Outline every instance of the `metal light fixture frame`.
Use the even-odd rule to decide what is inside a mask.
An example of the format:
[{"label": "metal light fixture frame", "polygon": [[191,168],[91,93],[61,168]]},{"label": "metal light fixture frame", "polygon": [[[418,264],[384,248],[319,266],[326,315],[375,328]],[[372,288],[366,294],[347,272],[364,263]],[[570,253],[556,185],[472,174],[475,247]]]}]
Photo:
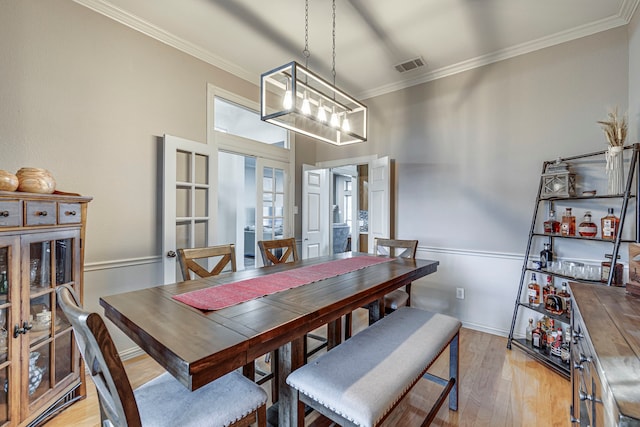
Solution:
[{"label": "metal light fixture frame", "polygon": [[333,62],[332,67],[333,85],[308,69],[308,61],[310,54],[308,47],[308,0],[305,0],[305,46],[303,52],[305,59],[305,67],[294,61],[283,65],[261,75],[261,91],[260,99],[262,120],[301,134],[338,146],[367,141],[368,111],[366,106],[335,86],[335,28],[335,16],[336,6],[333,0]]},{"label": "metal light fixture frame", "polygon": [[[367,141],[367,134],[368,110],[366,106],[340,89],[331,84],[315,73],[296,62],[292,61],[261,75],[261,120],[271,123],[301,134],[338,146]],[[322,122],[317,115],[318,108],[324,108],[328,117],[334,112],[341,118],[340,122],[344,124],[344,118],[348,119],[349,130],[331,125],[329,120]],[[306,96],[312,106],[312,113],[307,115],[302,112],[302,103]],[[283,101],[288,90],[292,98],[291,107],[287,109],[283,105]]]}]

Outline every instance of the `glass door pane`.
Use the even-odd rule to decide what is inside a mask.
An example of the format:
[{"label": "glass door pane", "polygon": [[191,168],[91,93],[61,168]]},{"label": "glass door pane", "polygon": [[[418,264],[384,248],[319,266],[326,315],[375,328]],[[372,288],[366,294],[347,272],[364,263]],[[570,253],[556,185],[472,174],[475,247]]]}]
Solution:
[{"label": "glass door pane", "polygon": [[[211,225],[213,221],[211,209],[214,189],[212,185],[212,156],[207,153],[209,149],[205,144],[201,144],[176,138],[170,146],[165,147],[165,156],[175,158],[170,168],[165,167],[165,191],[173,191],[172,197],[165,197],[165,233],[163,245],[170,249],[167,253],[174,252],[179,248],[205,247],[211,244]],[[165,275],[165,282],[169,283],[183,280],[179,269],[175,268],[176,258],[169,256],[164,265]],[[174,171],[174,178],[168,175],[169,171]],[[170,226],[174,230],[167,230]],[[170,181],[171,187],[167,186]]]},{"label": "glass door pane", "polygon": [[[288,229],[288,213],[286,209],[289,185],[286,171],[288,166],[287,164],[280,162],[263,159],[258,159],[259,178],[258,187],[262,191],[258,194],[258,198],[260,205],[259,216],[259,223],[261,226],[261,232],[262,240],[275,240],[293,236],[292,232]],[[262,265],[261,258],[257,265]]]},{"label": "glass door pane", "polygon": [[256,161],[254,157],[224,152],[219,152],[218,181],[218,222],[216,244],[235,244],[237,270],[252,268],[255,264],[256,238],[256,217],[255,213],[256,199]]}]

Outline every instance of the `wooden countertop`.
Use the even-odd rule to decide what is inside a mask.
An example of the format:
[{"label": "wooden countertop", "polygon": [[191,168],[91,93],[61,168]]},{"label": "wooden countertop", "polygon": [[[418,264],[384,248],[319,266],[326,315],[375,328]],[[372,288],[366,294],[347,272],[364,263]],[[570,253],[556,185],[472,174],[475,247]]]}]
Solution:
[{"label": "wooden countertop", "polygon": [[640,297],[630,295],[622,288],[580,283],[570,283],[570,290],[577,307],[574,308],[579,314],[587,330],[582,332],[591,342],[596,354],[595,365],[602,381],[606,383],[621,415],[640,420]]}]

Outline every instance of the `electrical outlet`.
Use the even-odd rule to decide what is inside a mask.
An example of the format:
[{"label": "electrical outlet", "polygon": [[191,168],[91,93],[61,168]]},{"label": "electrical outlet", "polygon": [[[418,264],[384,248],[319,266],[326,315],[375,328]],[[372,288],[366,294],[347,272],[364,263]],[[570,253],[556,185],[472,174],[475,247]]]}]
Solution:
[{"label": "electrical outlet", "polygon": [[456,288],[456,298],[459,299],[464,299],[465,297],[464,292],[464,288]]}]

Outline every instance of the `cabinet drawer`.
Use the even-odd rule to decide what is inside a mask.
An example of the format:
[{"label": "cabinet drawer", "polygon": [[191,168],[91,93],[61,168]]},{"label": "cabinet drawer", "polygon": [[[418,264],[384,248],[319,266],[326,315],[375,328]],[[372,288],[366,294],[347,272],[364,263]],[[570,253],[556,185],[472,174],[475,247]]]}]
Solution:
[{"label": "cabinet drawer", "polygon": [[5,227],[22,226],[22,201],[0,201],[0,227]]},{"label": "cabinet drawer", "polygon": [[81,223],[81,205],[78,203],[58,203],[58,224],[66,224]]},{"label": "cabinet drawer", "polygon": [[54,202],[26,201],[26,218],[25,225],[29,226],[40,225],[52,225],[56,224],[56,203]]}]

